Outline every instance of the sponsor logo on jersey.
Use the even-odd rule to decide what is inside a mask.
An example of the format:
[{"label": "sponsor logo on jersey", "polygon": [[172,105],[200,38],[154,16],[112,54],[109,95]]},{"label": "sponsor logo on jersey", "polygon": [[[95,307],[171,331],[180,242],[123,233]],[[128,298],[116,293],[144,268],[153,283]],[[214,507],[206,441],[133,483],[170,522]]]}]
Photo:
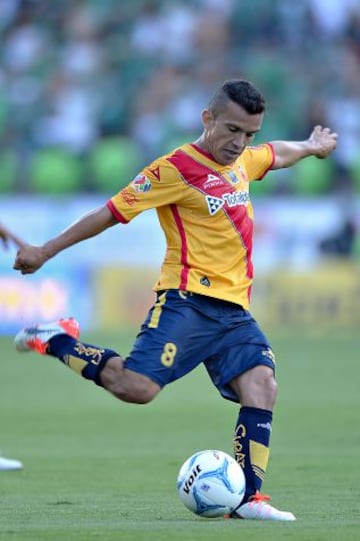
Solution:
[{"label": "sponsor logo on jersey", "polygon": [[247,205],[250,200],[250,198],[249,193],[245,191],[241,191],[241,192],[228,193],[224,194],[223,195],[222,197],[230,208],[231,207],[242,205]]},{"label": "sponsor logo on jersey", "polygon": [[269,431],[272,432],[272,427],[270,423],[268,422],[266,423],[257,423],[257,425],[256,426],[260,428],[264,428],[264,429]]},{"label": "sponsor logo on jersey", "polygon": [[136,196],[133,192],[126,188],[121,191],[121,196],[125,203],[130,206],[132,207],[133,206],[138,202],[138,198]]},{"label": "sponsor logo on jersey", "polygon": [[268,349],[264,350],[262,350],[262,355],[269,358],[271,361],[275,363],[275,356],[273,352],[269,347]]},{"label": "sponsor logo on jersey", "polygon": [[160,180],[160,168],[158,165],[157,167],[150,169],[150,172],[156,177],[159,182]]},{"label": "sponsor logo on jersey", "polygon": [[151,188],[151,182],[149,178],[148,178],[144,175],[140,174],[133,180],[132,184],[134,188],[137,193],[143,193],[148,192]]},{"label": "sponsor logo on jersey", "polygon": [[224,185],[225,183],[221,178],[215,175],[209,173],[207,176],[207,180],[204,182],[203,187],[205,190],[218,186]]},{"label": "sponsor logo on jersey", "polygon": [[210,214],[210,215],[214,215],[220,209],[224,206],[225,202],[222,198],[214,197],[215,196],[206,195],[206,200]]},{"label": "sponsor logo on jersey", "polygon": [[206,200],[210,214],[213,215],[221,209],[225,204],[229,207],[241,206],[242,205],[246,205],[250,202],[250,197],[248,192],[243,191],[243,192],[226,193],[220,198],[208,195],[206,196]]}]

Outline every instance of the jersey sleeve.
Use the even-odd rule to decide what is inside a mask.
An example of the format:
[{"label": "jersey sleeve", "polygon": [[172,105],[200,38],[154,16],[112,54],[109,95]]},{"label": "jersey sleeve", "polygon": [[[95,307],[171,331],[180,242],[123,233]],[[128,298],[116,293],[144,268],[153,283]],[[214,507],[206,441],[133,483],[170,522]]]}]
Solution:
[{"label": "jersey sleeve", "polygon": [[260,145],[256,146],[251,146],[247,147],[246,151],[246,156],[244,156],[245,159],[246,169],[249,181],[258,180],[262,180],[267,173],[272,167],[274,162],[275,156],[273,148],[270,143]]},{"label": "jersey sleeve", "polygon": [[143,211],[178,202],[181,198],[184,185],[176,168],[164,160],[160,161],[156,161],[148,167],[144,168],[129,184],[111,198],[106,204],[114,216],[119,222],[126,223],[130,221]]}]

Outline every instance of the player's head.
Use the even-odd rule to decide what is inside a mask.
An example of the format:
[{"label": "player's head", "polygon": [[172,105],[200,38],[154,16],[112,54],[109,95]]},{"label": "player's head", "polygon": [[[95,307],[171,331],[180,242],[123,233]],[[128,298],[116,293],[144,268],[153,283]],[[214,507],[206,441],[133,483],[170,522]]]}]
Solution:
[{"label": "player's head", "polygon": [[260,130],[265,109],[265,101],[262,95],[250,82],[240,79],[226,80],[212,97],[207,108],[203,111],[202,116],[204,131],[201,141],[204,145],[205,149],[209,151],[218,163],[225,165],[230,164],[236,160],[251,141],[256,133]]},{"label": "player's head", "polygon": [[265,109],[265,100],[261,93],[255,88],[253,84],[248,81],[240,79],[232,79],[224,82],[217,90],[209,102],[208,109],[212,113],[214,117],[223,112],[226,105],[229,100],[240,106],[250,115],[264,113]]}]

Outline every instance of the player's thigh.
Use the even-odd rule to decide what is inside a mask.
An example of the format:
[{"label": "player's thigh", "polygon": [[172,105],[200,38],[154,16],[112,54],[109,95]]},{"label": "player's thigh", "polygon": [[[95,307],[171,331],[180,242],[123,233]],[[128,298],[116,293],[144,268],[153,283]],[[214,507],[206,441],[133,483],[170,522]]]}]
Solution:
[{"label": "player's thigh", "polygon": [[191,302],[183,293],[176,290],[171,290],[161,293],[148,315],[142,327],[131,352],[125,361],[124,367],[147,376],[162,387],[167,384],[180,378],[192,370],[205,359],[210,349],[214,344],[214,334],[216,322],[209,320],[199,311],[194,308],[193,298]]},{"label": "player's thigh", "polygon": [[244,311],[244,315],[239,324],[231,328],[225,334],[221,343],[221,351],[215,355],[206,360],[205,365],[210,377],[222,396],[227,399],[237,402],[239,402],[239,397],[231,382],[236,378],[258,366],[268,366],[273,372],[275,369],[275,357],[267,338],[249,312]]}]

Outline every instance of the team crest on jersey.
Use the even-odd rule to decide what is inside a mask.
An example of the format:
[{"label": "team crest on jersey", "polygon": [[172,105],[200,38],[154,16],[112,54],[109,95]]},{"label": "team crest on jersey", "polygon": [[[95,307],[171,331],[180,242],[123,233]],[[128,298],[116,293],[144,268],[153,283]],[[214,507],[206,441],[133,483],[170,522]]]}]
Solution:
[{"label": "team crest on jersey", "polygon": [[206,287],[210,287],[211,285],[210,281],[207,276],[202,276],[200,280],[200,284]]},{"label": "team crest on jersey", "polygon": [[237,176],[233,171],[232,171],[228,173],[228,177],[229,177],[231,183],[234,185],[240,182],[240,180]]},{"label": "team crest on jersey", "polygon": [[143,193],[148,192],[151,188],[151,180],[144,175],[140,174],[133,180],[132,184],[134,188],[137,193]]}]

